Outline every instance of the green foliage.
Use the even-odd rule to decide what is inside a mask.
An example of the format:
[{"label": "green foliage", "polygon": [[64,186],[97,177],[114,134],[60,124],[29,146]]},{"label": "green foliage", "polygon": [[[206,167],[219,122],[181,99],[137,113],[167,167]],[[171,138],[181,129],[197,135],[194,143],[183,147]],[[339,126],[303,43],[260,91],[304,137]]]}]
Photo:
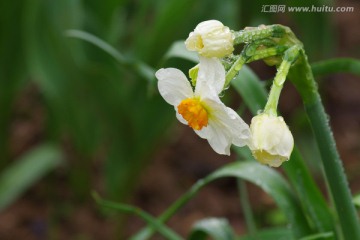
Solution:
[{"label": "green foliage", "polygon": [[[116,200],[123,199],[128,195],[142,170],[158,147],[175,118],[172,110],[159,96],[155,90],[154,71],[176,60],[180,69],[198,61],[196,54],[184,50],[184,42],[176,40],[185,38],[199,21],[216,18],[235,30],[249,25],[268,24],[277,20],[276,15],[261,13],[262,5],[270,2],[261,0],[249,4],[245,1],[219,0],[215,1],[195,0],[116,1],[112,0],[100,1],[94,0],[86,1],[72,0],[52,1],[26,0],[22,1],[1,1],[0,6],[0,77],[0,166],[2,170],[0,178],[0,209],[4,209],[34,183],[62,162],[60,143],[64,141],[74,149],[74,161],[69,162],[70,187],[76,192],[85,195],[92,188],[90,168],[93,159],[100,153],[106,159],[101,173],[106,183],[107,194]],[[254,166],[261,174],[250,175],[245,172],[254,163],[238,163],[220,170],[196,185],[158,220],[130,207],[128,212],[134,212],[145,218],[152,227],[164,234],[174,234],[165,229],[162,224],[208,182],[220,177],[231,176],[247,180],[258,185],[272,196],[286,215],[293,228],[255,232],[260,239],[291,239],[290,235],[304,236],[313,231],[321,233],[302,239],[322,239],[330,236],[334,228],[333,217],[328,206],[306,167],[299,152],[296,148],[290,161],[283,166],[291,186],[279,175],[261,166]],[[30,85],[35,85],[40,95],[45,112],[46,133],[42,136],[45,143],[49,140],[57,143],[56,147],[45,144],[30,150],[27,154],[19,159],[13,159],[9,150],[9,131],[11,125],[14,103],[22,90]],[[324,13],[295,13],[287,16],[293,21],[295,31],[303,41],[312,59],[327,56],[336,50],[329,16]],[[266,103],[267,92],[264,85],[248,67],[244,67],[232,84],[252,113],[257,113]],[[359,61],[351,59],[334,59],[312,64],[314,76],[340,72],[348,72],[359,75]],[[230,234],[229,226],[222,220],[217,220],[220,227],[219,232],[212,233],[206,220],[198,224],[193,231],[217,235],[224,231]],[[288,1],[276,1],[291,6],[322,5],[322,0]],[[252,158],[249,150],[234,148],[238,155],[248,159]],[[239,239],[253,239],[249,236]],[[144,231],[145,236],[152,231]]]},{"label": "green foliage", "polygon": [[144,220],[157,231],[167,239],[172,240],[180,240],[183,239],[174,232],[149,214],[145,212],[140,209],[129,205],[108,201],[101,198],[99,196],[97,193],[93,193],[93,196],[96,201],[100,206],[113,209],[127,213],[134,214],[138,216]]},{"label": "green foliage", "polygon": [[[205,178],[200,180],[172,205],[158,218],[161,222],[165,222],[193,197],[194,197],[199,190],[210,182],[220,178],[229,177],[234,177],[246,180],[256,185],[273,197],[273,198],[279,207],[285,214],[289,223],[290,228],[289,228],[293,235],[299,237],[308,235],[310,231],[305,215],[303,215],[299,202],[294,193],[283,177],[274,170],[270,168],[253,161],[247,162],[238,162],[227,165],[217,170]],[[152,235],[153,231],[150,227],[141,231],[130,239],[133,240],[142,240],[147,239]]]},{"label": "green foliage", "polygon": [[35,183],[49,172],[55,169],[62,163],[63,159],[62,153],[58,146],[56,146],[49,144],[43,144],[26,153],[9,166],[5,167],[7,168],[1,172],[0,179],[0,211],[3,210],[25,191],[29,187]]},{"label": "green foliage", "polygon": [[188,236],[188,240],[207,240],[210,235],[212,239],[217,240],[234,240],[235,238],[234,232],[226,219],[210,218],[206,219],[204,219],[195,223],[193,227],[189,237]]}]

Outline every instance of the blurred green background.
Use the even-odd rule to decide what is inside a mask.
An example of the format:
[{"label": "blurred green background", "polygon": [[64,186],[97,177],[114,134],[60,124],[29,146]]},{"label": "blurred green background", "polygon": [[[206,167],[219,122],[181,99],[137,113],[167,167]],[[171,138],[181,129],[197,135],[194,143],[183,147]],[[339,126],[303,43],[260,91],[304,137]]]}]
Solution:
[{"label": "blurred green background", "polygon": [[[112,213],[100,212],[89,194],[93,189],[113,200],[130,201],[157,215],[197,179],[234,158],[217,157],[204,141],[198,139],[188,128],[177,123],[173,109],[158,95],[153,74],[156,69],[171,66],[187,71],[193,64],[180,58],[167,58],[166,54],[175,41],[185,39],[201,20],[217,19],[236,31],[248,26],[279,23],[289,26],[303,43],[311,62],[339,56],[360,58],[360,35],[358,29],[360,4],[356,1],[308,0],[258,1],[222,0],[211,1],[199,0],[89,0],[85,1],[77,0],[31,0],[25,1],[0,1],[0,239],[122,239],[137,230],[141,223],[131,218],[127,220]],[[355,182],[360,165],[358,161],[360,154],[360,117],[359,80],[350,75],[338,74],[318,81],[331,120],[353,191],[360,191],[360,186]],[[204,193],[171,224],[183,234],[193,221],[210,213],[228,216],[240,232],[244,231],[240,210],[231,206],[237,203],[229,182],[221,182],[211,190]],[[289,121],[290,128],[300,137],[296,140],[306,156],[317,158],[299,98],[291,86],[286,86],[279,106]],[[264,5],[309,6],[354,6],[354,13],[273,13],[260,11]],[[274,69],[258,63],[251,66],[262,79],[270,79],[276,73]],[[118,52],[107,49],[112,55],[91,43],[92,35],[113,46]],[[255,210],[260,215],[271,202],[265,194]],[[240,99],[231,91],[226,99],[230,105],[239,106]],[[197,206],[207,199],[215,199],[202,209]],[[278,218],[275,213],[269,212],[272,222]],[[250,115],[246,110],[244,117],[249,123]],[[226,201],[227,208],[217,207]],[[313,162],[314,171],[319,170]],[[254,193],[262,194],[254,188]]]}]

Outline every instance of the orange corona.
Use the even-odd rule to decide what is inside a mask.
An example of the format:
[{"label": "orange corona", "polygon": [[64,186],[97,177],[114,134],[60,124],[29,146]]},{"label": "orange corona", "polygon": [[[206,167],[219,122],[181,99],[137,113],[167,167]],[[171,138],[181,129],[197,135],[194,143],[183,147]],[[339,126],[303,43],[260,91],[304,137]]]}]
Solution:
[{"label": "orange corona", "polygon": [[195,130],[200,130],[208,125],[208,114],[205,108],[201,103],[199,99],[193,98],[188,98],[182,101],[181,101],[177,108],[179,113],[187,121],[189,126],[193,128]]}]

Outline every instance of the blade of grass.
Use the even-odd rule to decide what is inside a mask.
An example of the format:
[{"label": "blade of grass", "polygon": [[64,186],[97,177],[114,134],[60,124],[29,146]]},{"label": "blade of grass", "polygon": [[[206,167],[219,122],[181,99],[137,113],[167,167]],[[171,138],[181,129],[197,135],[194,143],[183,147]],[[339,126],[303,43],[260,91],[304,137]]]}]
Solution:
[{"label": "blade of grass", "polygon": [[315,77],[325,75],[337,73],[349,73],[360,76],[360,60],[349,58],[337,58],[335,59],[330,59],[317,62],[311,64],[311,68],[313,73]]},{"label": "blade of grass", "polygon": [[[258,186],[273,197],[278,206],[282,209],[289,222],[289,226],[293,234],[298,237],[305,236],[311,232],[299,205],[298,201],[294,195],[291,188],[283,178],[274,170],[270,168],[253,161],[248,161],[246,162],[238,162],[224,166],[205,178],[200,180],[187,192],[168,208],[158,219],[160,222],[165,222],[172,216],[191,199],[195,196],[200,189],[216,179],[227,177],[234,177],[246,180]],[[153,230],[150,228],[145,228],[132,237],[131,240],[141,240],[148,239],[153,234]]]},{"label": "blade of grass", "polygon": [[238,179],[237,181],[237,185],[241,204],[248,231],[250,236],[254,237],[256,240],[257,236],[257,230],[256,225],[251,206],[249,199],[247,188],[246,184],[244,180]]},{"label": "blade of grass", "polygon": [[252,237],[254,236],[248,235],[242,236],[236,239],[241,240],[257,240],[255,239],[264,240],[295,240],[290,230],[286,228],[272,228],[274,229],[269,229],[263,230],[258,232],[257,238]]},{"label": "blade of grass", "polygon": [[65,36],[80,39],[90,43],[98,47],[116,59],[120,63],[126,66],[130,67],[136,72],[150,83],[154,82],[155,70],[143,62],[127,58],[118,51],[113,47],[104,41],[97,37],[89,33],[79,30],[72,29],[65,31]]},{"label": "blade of grass", "polygon": [[48,144],[43,144],[31,150],[18,159],[3,171],[0,176],[0,211],[4,209],[23,193],[31,186],[37,181],[48,173],[53,170],[61,164],[62,160],[62,154],[60,148],[56,146]]},{"label": "blade of grass", "polygon": [[167,239],[172,240],[182,240],[183,238],[181,237],[169,228],[152,216],[144,211],[136,207],[134,207],[130,205],[118,203],[102,199],[96,192],[93,192],[93,197],[95,200],[100,206],[112,209],[131,214],[135,215],[139,217],[145,221],[150,225],[154,228],[153,229],[157,231]]}]

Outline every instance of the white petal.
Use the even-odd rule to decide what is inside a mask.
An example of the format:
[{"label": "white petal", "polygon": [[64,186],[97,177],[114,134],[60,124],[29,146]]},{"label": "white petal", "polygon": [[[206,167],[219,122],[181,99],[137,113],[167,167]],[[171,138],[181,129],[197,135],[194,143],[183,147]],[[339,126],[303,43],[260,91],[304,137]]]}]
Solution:
[{"label": "white petal", "polygon": [[249,126],[241,119],[235,111],[227,107],[221,102],[219,98],[213,99],[204,99],[203,101],[209,110],[209,122],[207,127],[205,127],[201,130],[196,132],[200,137],[208,139],[209,143],[216,152],[220,154],[230,154],[230,147],[232,143],[237,146],[243,146],[249,143],[251,135]]},{"label": "white petal", "polygon": [[158,80],[158,88],[161,95],[165,100],[169,104],[176,106],[184,99],[189,98],[193,96],[193,91],[191,86],[188,80],[184,74],[180,70],[173,68],[162,69],[158,70],[155,74]]},{"label": "white petal", "polygon": [[230,151],[231,141],[232,137],[230,132],[224,130],[221,125],[220,125],[216,122],[210,119],[209,122],[208,126],[199,131],[195,131],[200,137],[205,138],[207,139],[210,145],[213,149],[213,150],[219,154],[228,155],[230,155]]},{"label": "white petal", "polygon": [[195,29],[194,32],[201,35],[208,34],[208,33],[218,29],[222,29],[224,25],[219,21],[217,20],[206,20],[208,21],[204,21],[198,24]]},{"label": "white petal", "polygon": [[175,105],[176,116],[179,121],[184,124],[187,125],[188,123],[182,116],[182,115],[178,113],[178,110],[176,106]]},{"label": "white petal", "polygon": [[281,143],[278,147],[277,145],[277,154],[278,154],[287,158],[289,158],[293,149],[294,145],[294,140],[290,130],[288,128],[286,132],[284,129],[282,138]]},{"label": "white petal", "polygon": [[227,128],[233,133],[233,138],[232,143],[237,146],[241,147],[250,144],[251,140],[251,132],[248,124],[246,124],[240,116],[232,109],[228,107],[226,107],[227,116],[224,117],[222,121]]},{"label": "white petal", "polygon": [[206,97],[208,93],[209,88],[214,90],[217,95],[222,91],[225,83],[225,70],[222,64],[218,58],[207,58],[199,56],[200,61],[199,65],[199,69],[196,86],[195,93],[197,96]]},{"label": "white petal", "polygon": [[211,106],[211,118],[219,124],[223,130],[229,132],[232,138],[231,142],[235,145],[240,147],[248,144],[251,137],[250,127],[246,124],[234,110],[225,106],[219,99],[206,99],[204,102]]}]

